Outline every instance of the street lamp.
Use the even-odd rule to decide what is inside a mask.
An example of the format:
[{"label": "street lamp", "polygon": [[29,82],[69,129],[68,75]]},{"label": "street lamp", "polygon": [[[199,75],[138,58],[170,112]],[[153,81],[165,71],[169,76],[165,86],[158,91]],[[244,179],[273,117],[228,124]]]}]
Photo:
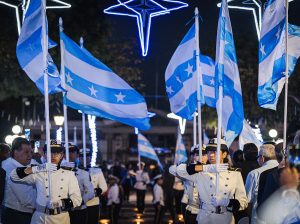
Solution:
[{"label": "street lamp", "polygon": [[276,138],[278,134],[277,130],[273,129],[272,128],[269,132],[269,136],[274,139],[275,138]]},{"label": "street lamp", "polygon": [[20,134],[21,132],[21,127],[18,125],[14,125],[12,128],[12,132],[16,135]]},{"label": "street lamp", "polygon": [[56,116],[54,116],[54,121],[57,126],[62,126],[64,122],[64,116],[58,115]]}]

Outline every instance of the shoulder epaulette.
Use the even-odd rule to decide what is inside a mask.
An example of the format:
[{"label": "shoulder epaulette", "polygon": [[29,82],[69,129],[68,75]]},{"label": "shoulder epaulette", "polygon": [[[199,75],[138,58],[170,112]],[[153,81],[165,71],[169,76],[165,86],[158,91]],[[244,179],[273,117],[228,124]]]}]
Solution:
[{"label": "shoulder epaulette", "polygon": [[230,171],[242,172],[240,171],[242,171],[241,168],[240,168],[231,167],[227,169]]}]

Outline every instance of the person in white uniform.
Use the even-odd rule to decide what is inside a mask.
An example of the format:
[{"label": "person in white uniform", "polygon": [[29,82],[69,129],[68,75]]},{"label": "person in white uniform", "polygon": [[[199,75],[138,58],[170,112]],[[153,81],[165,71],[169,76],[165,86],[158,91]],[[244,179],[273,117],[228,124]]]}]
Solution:
[{"label": "person in white uniform", "polygon": [[94,189],[92,183],[91,184],[89,173],[83,169],[79,168],[77,162],[79,151],[78,147],[75,145],[69,144],[69,163],[65,163],[61,165],[63,166],[66,165],[74,172],[78,182],[81,194],[83,200],[81,205],[72,209],[69,212],[71,224],[86,224],[88,219],[87,212],[87,208],[86,203],[90,200],[94,198]]},{"label": "person in white uniform", "polygon": [[[14,169],[11,173],[11,179],[14,181],[34,185],[37,190],[36,207],[30,224],[70,224],[69,210],[82,204],[82,199],[77,179],[74,174],[74,172],[60,168],[60,164],[63,158],[64,152],[63,146],[55,140],[52,140],[50,144],[51,150],[51,163],[48,163],[32,167],[21,167]],[[49,192],[49,188],[48,171],[51,172],[51,192]],[[46,144],[44,150],[46,153]]]},{"label": "person in white uniform", "polygon": [[109,187],[108,194],[107,196],[108,200],[107,204],[109,211],[109,217],[112,224],[117,224],[118,222],[120,209],[121,205],[121,201],[120,188],[118,184],[119,181],[118,177],[111,175],[108,177]]},{"label": "person in white uniform", "polygon": [[13,182],[10,178],[10,174],[12,170],[18,167],[30,167],[33,161],[32,158],[32,149],[30,143],[27,139],[20,137],[14,139],[12,143],[12,157],[7,159],[2,162],[2,167],[6,172],[4,197],[2,211],[2,217],[1,219],[3,224],[10,224],[14,223],[23,224],[29,224],[33,215],[36,196],[36,190],[33,185],[28,185],[23,183],[19,183]]},{"label": "person in white uniform", "polygon": [[164,199],[164,192],[162,187],[163,183],[163,178],[161,174],[159,174],[153,178],[155,182],[155,184],[153,190],[153,204],[155,208],[155,211],[154,224],[158,224],[162,223],[163,219],[164,207],[165,206]]},{"label": "person in white uniform", "polygon": [[[224,164],[223,161],[227,154],[228,149],[223,139],[221,142],[220,167],[215,166],[216,160],[217,138],[210,140],[206,148],[210,165],[192,164],[188,165],[182,164],[177,167],[177,174],[181,177],[196,183],[198,191],[199,197],[200,209],[197,218],[197,223],[214,224],[216,223],[233,224],[234,220],[233,212],[247,208],[247,200],[246,193],[242,177],[240,172],[228,170],[228,164]],[[216,186],[216,175],[215,171],[219,173],[219,185]],[[218,188],[218,192],[216,196],[217,186]],[[213,165],[215,169],[211,169]],[[209,172],[202,172],[207,171]]]},{"label": "person in white uniform", "polygon": [[[100,211],[100,198],[107,190],[108,189],[106,180],[100,167],[91,167],[90,163],[91,161],[91,151],[88,147],[86,150],[86,158],[87,170],[89,174],[91,183],[92,183],[94,191],[94,197],[86,203],[87,207],[88,219],[87,223],[90,224],[98,224]],[[79,168],[84,169],[83,164],[84,164],[83,157],[83,149],[80,149],[79,154],[80,164]]]},{"label": "person in white uniform", "polygon": [[148,174],[149,173],[144,170],[145,166],[145,163],[143,162],[139,162],[141,163],[137,165],[140,166],[140,169],[136,172],[135,177],[136,175],[136,182],[134,186],[135,190],[136,188],[137,196],[137,206],[139,214],[144,212],[145,204],[145,196],[147,189],[147,184],[151,183],[150,182],[150,179]]}]

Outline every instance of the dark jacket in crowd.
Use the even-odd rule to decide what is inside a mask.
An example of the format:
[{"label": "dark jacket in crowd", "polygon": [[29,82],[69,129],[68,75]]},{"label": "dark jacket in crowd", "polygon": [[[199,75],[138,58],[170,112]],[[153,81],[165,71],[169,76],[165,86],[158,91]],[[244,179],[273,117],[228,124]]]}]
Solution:
[{"label": "dark jacket in crowd", "polygon": [[0,204],[1,206],[4,197],[4,193],[5,183],[6,173],[4,169],[0,167]]}]

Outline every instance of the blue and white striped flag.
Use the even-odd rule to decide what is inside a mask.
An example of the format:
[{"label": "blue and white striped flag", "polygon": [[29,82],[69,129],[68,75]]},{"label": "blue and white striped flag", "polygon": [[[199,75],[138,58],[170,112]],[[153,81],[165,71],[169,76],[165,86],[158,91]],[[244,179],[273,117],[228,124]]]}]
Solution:
[{"label": "blue and white striped flag", "polygon": [[148,158],[157,162],[157,164],[161,167],[159,168],[163,168],[162,164],[161,164],[159,159],[154,149],[150,143],[143,135],[139,133],[138,136],[138,148],[139,156],[143,157]]},{"label": "blue and white striped flag", "polygon": [[180,130],[179,128],[178,133],[176,146],[175,153],[175,159],[174,163],[177,165],[181,163],[186,162],[188,159],[186,150],[181,133],[180,134]]},{"label": "blue and white striped flag", "polygon": [[148,130],[150,126],[147,108],[144,97],[136,91],[110,69],[100,61],[94,57],[85,49],[78,46],[78,45],[62,32],[61,31],[60,37],[64,44],[64,55],[66,88],[67,93],[64,99],[64,104],[70,107],[84,112],[84,113],[117,121],[137,128],[141,130]]},{"label": "blue and white striped flag", "polygon": [[[41,92],[44,93],[44,73],[45,67],[43,59],[43,52],[47,51],[47,63],[48,83],[49,93],[55,93],[60,92],[63,90],[60,85],[61,81],[57,68],[48,52],[48,47],[44,47],[43,41],[46,37],[48,40],[48,32],[47,21],[45,11],[42,0],[31,0],[27,9],[24,21],[19,38],[17,44],[16,52],[19,63],[22,68],[33,82],[35,82],[36,85]],[[49,44],[51,49],[53,46],[53,41],[49,40],[48,46]],[[43,35],[45,28],[46,30],[46,36]]]},{"label": "blue and white striped flag", "polygon": [[[260,106],[266,108],[276,110],[276,106],[278,101],[279,96],[285,83],[285,69],[286,65],[285,60],[286,55],[285,30],[285,17],[286,12],[285,1],[279,0],[269,0],[266,7],[263,17],[261,33],[261,37],[259,45],[259,72],[258,95],[258,101]],[[300,55],[300,27],[289,24],[288,49],[289,59],[288,71],[289,69],[289,77],[292,73]]]},{"label": "blue and white striped flag", "polygon": [[[233,36],[229,14],[228,9],[227,0],[222,0],[222,4],[220,9],[218,25],[217,41],[216,54],[216,72],[217,86],[223,86],[223,96],[222,103],[223,101],[222,111],[218,111],[217,107],[218,116],[222,112],[222,127],[227,145],[230,146],[233,141],[239,134],[242,130],[243,126],[244,114],[243,107],[242,94],[239,73],[237,64],[237,60]],[[217,97],[218,95],[218,89],[217,91]]]},{"label": "blue and white striped flag", "polygon": [[[193,118],[193,115],[197,108],[197,84],[196,59],[196,50],[195,27],[194,23],[177,48],[168,65],[165,74],[166,90],[170,103],[171,111],[175,114],[183,118],[190,120]],[[212,59],[206,56],[200,55],[200,63],[203,79],[200,78],[200,100],[203,105],[207,101],[207,105],[214,107],[215,103],[214,91],[210,87],[214,86],[214,81],[210,78],[214,76],[214,64]],[[206,90],[208,93],[207,97],[204,97]]]}]

